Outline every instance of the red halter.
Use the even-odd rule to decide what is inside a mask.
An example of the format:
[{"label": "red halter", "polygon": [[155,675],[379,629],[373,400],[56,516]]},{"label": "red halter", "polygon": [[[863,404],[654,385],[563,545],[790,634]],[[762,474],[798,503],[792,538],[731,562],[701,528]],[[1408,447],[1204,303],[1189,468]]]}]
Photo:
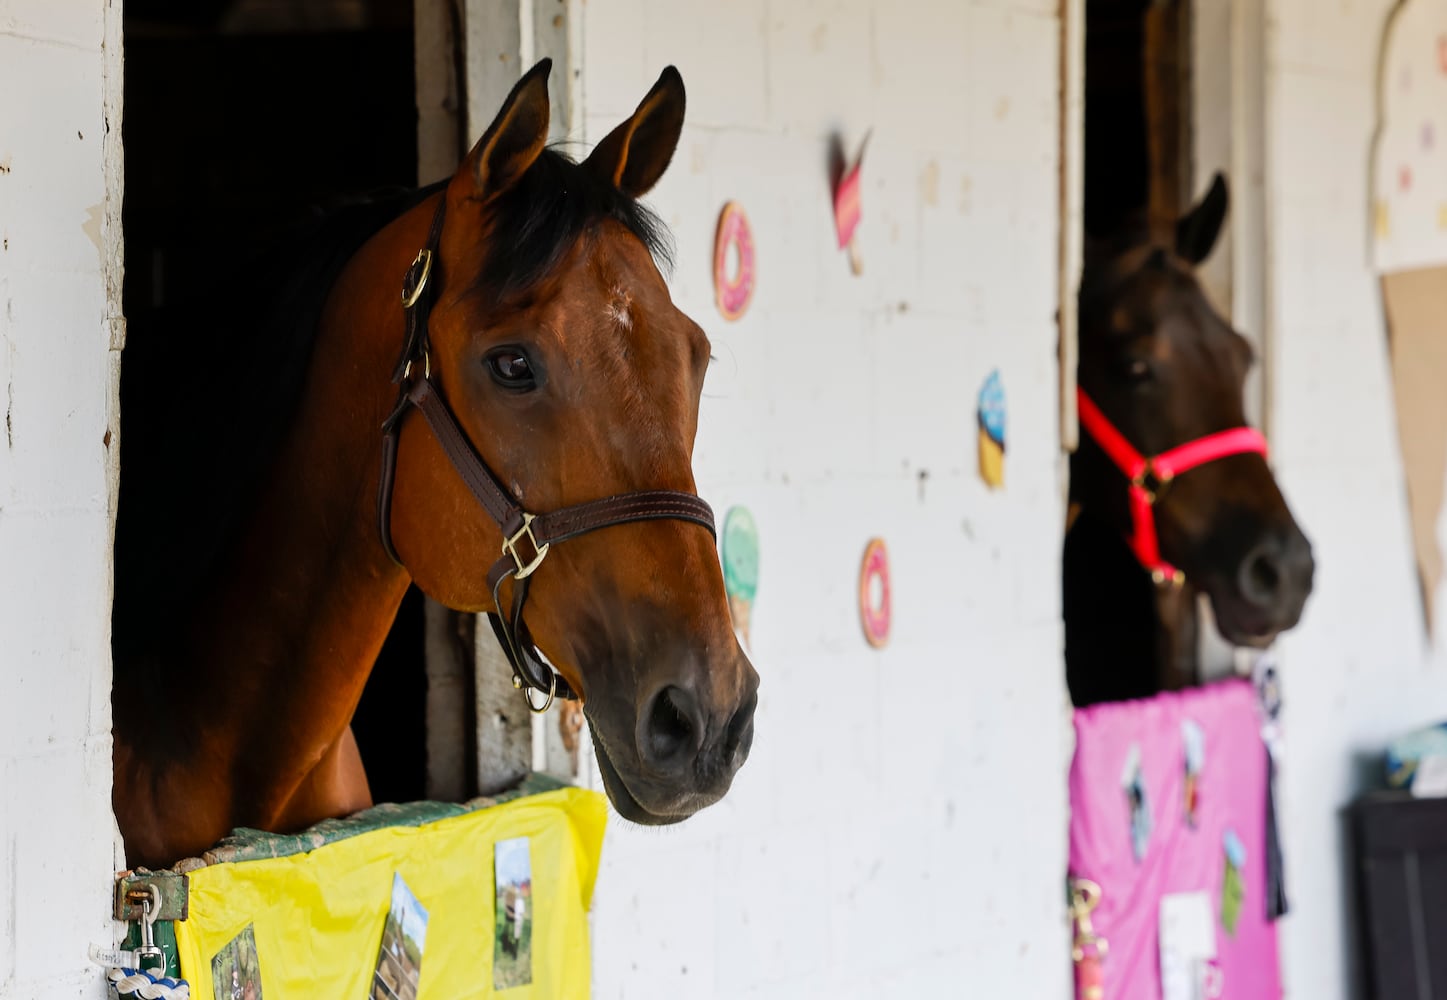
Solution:
[{"label": "red halter", "polygon": [[1142,456],[1110,422],[1082,389],[1077,388],[1079,424],[1129,480],[1129,495],[1132,530],[1128,543],[1140,562],[1151,574],[1156,583],[1182,583],[1184,576],[1160,556],[1153,508],[1161,492],[1176,476],[1206,463],[1237,454],[1267,454],[1267,442],[1258,430],[1243,426],[1207,435],[1151,457]]}]

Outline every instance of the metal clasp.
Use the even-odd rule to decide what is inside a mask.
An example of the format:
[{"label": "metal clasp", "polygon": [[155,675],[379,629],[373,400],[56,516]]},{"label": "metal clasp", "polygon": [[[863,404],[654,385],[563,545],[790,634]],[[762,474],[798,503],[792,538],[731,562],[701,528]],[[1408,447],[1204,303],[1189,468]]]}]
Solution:
[{"label": "metal clasp", "polygon": [[145,971],[147,967],[159,969],[163,974],[166,967],[166,960],[163,950],[154,943],[153,926],[160,913],[162,896],[158,886],[151,884],[147,893],[141,899],[142,915],[139,926],[142,944],[134,951],[136,965],[141,971]]},{"label": "metal clasp", "polygon": [[1090,915],[1099,903],[1102,895],[1101,887],[1089,879],[1071,879],[1071,898],[1070,915],[1076,928],[1071,957],[1078,964],[1086,959],[1085,948],[1093,946],[1097,958],[1104,959],[1108,949],[1107,940],[1095,934]]},{"label": "metal clasp", "polygon": [[1164,568],[1157,566],[1151,570],[1152,582],[1159,587],[1164,587],[1168,586],[1173,589],[1178,588],[1184,584],[1185,580],[1184,574],[1178,569],[1172,568],[1169,576]]},{"label": "metal clasp", "polygon": [[[522,527],[512,536],[504,540],[502,547],[503,553],[511,557],[516,564],[515,579],[521,580],[529,576],[539,567],[549,550],[550,544],[538,545],[531,526],[535,518],[532,514],[524,513]],[[517,550],[517,545],[525,537],[535,553],[530,561],[525,562]]]},{"label": "metal clasp", "polygon": [[[407,276],[402,293],[402,303],[405,310],[413,307],[419,299],[430,275],[433,261],[433,254],[431,250],[425,248],[420,250],[407,272]],[[414,286],[408,287],[411,278],[420,266],[421,269]]]}]

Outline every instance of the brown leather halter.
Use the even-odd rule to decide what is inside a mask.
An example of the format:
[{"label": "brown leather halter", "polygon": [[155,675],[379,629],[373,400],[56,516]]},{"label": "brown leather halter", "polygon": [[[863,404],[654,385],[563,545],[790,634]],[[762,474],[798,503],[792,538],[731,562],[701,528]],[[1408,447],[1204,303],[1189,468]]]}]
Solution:
[{"label": "brown leather halter", "polygon": [[[484,509],[500,527],[503,535],[502,555],[486,575],[495,610],[487,615],[514,672],[514,686],[522,690],[531,710],[545,712],[555,697],[575,700],[578,696],[561,676],[541,658],[522,619],[531,577],[543,562],[552,545],[604,527],[645,520],[674,519],[697,523],[716,535],[713,509],[697,495],[669,490],[646,490],[612,496],[537,515],[524,511],[498,479],[466,437],[430,375],[428,324],[440,267],[438,252],[446,205],[446,193],[442,193],[426,243],[404,276],[402,302],[407,321],[406,338],[391,381],[400,387],[397,404],[383,424],[382,466],[378,496],[379,529],[383,548],[398,565],[404,565],[393,544],[390,530],[391,502],[400,429],[403,418],[412,406],[420,410],[456,471]],[[509,577],[514,580],[511,616],[503,614],[500,587]],[[543,704],[535,706],[528,688],[546,694]]]}]

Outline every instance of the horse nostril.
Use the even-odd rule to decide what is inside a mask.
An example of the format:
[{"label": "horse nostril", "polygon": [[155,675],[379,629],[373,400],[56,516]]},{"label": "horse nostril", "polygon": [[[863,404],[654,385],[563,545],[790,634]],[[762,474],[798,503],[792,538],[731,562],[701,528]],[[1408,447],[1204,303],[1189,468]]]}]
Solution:
[{"label": "horse nostril", "polygon": [[726,731],[723,743],[724,761],[739,766],[746,759],[752,744],[754,732],[753,719],[758,700],[756,692],[735,712]]},{"label": "horse nostril", "polygon": [[1274,562],[1263,556],[1254,560],[1250,569],[1253,589],[1262,594],[1274,594],[1278,588],[1280,581],[1280,574]]},{"label": "horse nostril", "polygon": [[702,728],[699,724],[697,704],[692,694],[683,688],[669,686],[662,689],[655,697],[647,713],[646,722],[640,743],[640,753],[647,763],[658,769],[676,769],[687,763],[697,749]]},{"label": "horse nostril", "polygon": [[1243,563],[1239,578],[1239,584],[1242,595],[1253,604],[1266,608],[1276,603],[1283,591],[1285,582],[1284,547],[1276,541],[1265,541],[1249,552]]}]

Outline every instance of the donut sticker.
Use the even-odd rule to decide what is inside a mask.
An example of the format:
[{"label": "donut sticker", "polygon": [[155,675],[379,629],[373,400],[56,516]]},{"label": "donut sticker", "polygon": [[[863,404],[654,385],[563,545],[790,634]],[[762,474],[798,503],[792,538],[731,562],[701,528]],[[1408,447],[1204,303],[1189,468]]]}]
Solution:
[{"label": "donut sticker", "polygon": [[868,543],[861,566],[859,596],[861,620],[865,636],[870,645],[881,649],[888,641],[891,624],[891,601],[887,550],[883,539],[875,538]]},{"label": "donut sticker", "polygon": [[721,534],[722,558],[726,592],[732,621],[746,648],[750,646],[750,628],[751,610],[757,590],[759,570],[759,546],[756,526],[751,513],[746,507],[736,506],[728,511]]},{"label": "donut sticker", "polygon": [[755,282],[755,258],[753,238],[746,215],[739,204],[731,201],[726,204],[720,216],[716,236],[714,262],[714,279],[717,307],[725,319],[732,321],[739,319],[747,309],[753,294]]}]

